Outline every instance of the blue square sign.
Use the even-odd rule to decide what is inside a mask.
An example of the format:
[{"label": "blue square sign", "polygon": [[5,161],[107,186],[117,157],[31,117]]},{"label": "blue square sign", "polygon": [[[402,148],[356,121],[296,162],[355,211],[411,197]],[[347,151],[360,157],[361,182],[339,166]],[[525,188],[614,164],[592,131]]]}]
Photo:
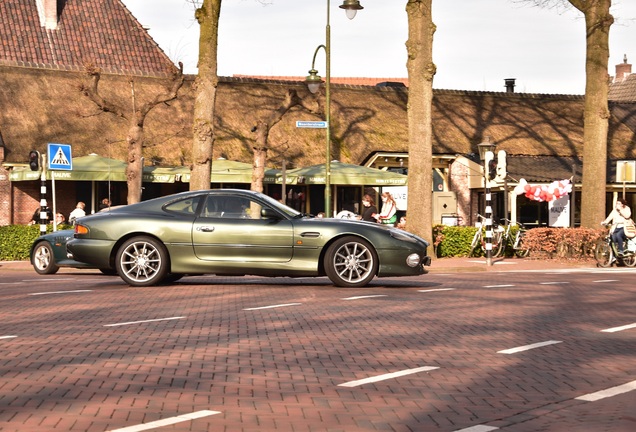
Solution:
[{"label": "blue square sign", "polygon": [[71,145],[64,144],[48,143],[48,169],[53,170],[72,170],[72,158]]}]

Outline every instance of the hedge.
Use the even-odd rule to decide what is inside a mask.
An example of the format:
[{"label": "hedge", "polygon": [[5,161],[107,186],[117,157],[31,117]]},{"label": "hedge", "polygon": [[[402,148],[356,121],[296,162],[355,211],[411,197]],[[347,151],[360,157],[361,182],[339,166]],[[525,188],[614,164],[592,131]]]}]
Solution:
[{"label": "hedge", "polygon": [[[30,248],[34,241],[40,234],[40,225],[16,225],[0,226],[0,261],[29,260],[29,254]],[[66,229],[70,229],[71,225],[62,224],[58,226],[58,230]],[[52,225],[47,225],[47,232],[52,232]]]}]

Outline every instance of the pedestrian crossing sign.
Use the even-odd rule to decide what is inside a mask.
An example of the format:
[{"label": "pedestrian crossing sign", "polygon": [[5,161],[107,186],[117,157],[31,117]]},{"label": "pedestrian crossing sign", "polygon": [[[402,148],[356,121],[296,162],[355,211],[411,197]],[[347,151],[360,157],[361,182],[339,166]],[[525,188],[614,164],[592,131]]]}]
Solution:
[{"label": "pedestrian crossing sign", "polygon": [[53,170],[72,170],[72,158],[71,145],[64,144],[48,143],[48,169]]}]

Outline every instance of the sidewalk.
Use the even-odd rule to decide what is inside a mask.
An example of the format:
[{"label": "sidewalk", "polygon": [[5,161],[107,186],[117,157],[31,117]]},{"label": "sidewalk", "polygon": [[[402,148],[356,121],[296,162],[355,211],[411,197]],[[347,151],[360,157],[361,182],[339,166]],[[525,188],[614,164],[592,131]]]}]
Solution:
[{"label": "sidewalk", "polygon": [[526,258],[492,258],[492,266],[487,266],[486,257],[452,257],[450,258],[440,258],[434,259],[431,265],[428,269],[431,273],[436,273],[449,272],[453,273],[460,272],[512,271],[551,270],[564,269],[587,268],[596,268],[596,263],[593,259],[587,260],[545,259],[534,258],[530,257]]}]

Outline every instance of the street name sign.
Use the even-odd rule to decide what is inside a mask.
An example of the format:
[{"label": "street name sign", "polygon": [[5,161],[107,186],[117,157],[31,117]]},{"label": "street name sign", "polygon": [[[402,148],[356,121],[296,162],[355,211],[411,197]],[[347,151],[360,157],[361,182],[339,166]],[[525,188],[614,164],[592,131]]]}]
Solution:
[{"label": "street name sign", "polygon": [[327,122],[325,121],[296,121],[296,127],[299,128],[327,128]]}]

